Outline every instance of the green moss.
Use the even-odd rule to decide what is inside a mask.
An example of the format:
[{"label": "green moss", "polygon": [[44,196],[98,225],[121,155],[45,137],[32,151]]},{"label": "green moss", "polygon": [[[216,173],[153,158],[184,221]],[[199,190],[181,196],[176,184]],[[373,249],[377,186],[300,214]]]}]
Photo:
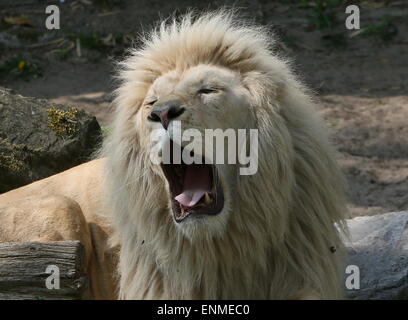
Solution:
[{"label": "green moss", "polygon": [[69,136],[72,135],[78,131],[77,124],[77,120],[76,116],[79,111],[78,109],[72,107],[67,110],[64,110],[53,107],[47,108],[48,116],[48,127],[52,130],[58,135],[65,135]]},{"label": "green moss", "polygon": [[0,167],[2,167],[9,171],[14,172],[16,173],[21,172],[26,169],[26,164],[22,161],[18,159],[14,153],[7,153],[0,152]]},{"label": "green moss", "polygon": [[21,144],[15,144],[10,142],[6,139],[0,138],[0,146],[2,150],[0,153],[0,167],[12,172],[17,173],[22,172],[27,169],[27,166],[23,159],[22,154],[23,150],[25,149],[25,145]]}]

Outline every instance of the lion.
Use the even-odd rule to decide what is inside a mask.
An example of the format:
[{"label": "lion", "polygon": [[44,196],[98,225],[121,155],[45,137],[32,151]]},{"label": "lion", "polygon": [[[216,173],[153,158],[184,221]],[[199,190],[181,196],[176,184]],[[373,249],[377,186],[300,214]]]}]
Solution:
[{"label": "lion", "polygon": [[[221,10],[198,15],[188,14],[181,18],[163,22],[142,40],[142,47],[132,50],[119,67],[119,84],[114,102],[116,108],[112,132],[106,139],[98,159],[0,196],[1,241],[56,240],[80,240],[85,246],[89,263],[92,290],[94,298],[147,299],[337,299],[343,297],[342,271],[343,265],[343,247],[340,237],[346,210],[342,175],[335,161],[335,152],[329,141],[329,135],[315,109],[312,95],[297,78],[288,61],[273,51],[273,37],[265,28],[246,22],[231,11]],[[202,132],[208,128],[256,129],[258,133],[258,168],[254,175],[239,175],[239,164],[159,164],[152,161],[152,131],[161,129],[170,134],[176,121],[180,121],[184,128],[194,128]]]}]

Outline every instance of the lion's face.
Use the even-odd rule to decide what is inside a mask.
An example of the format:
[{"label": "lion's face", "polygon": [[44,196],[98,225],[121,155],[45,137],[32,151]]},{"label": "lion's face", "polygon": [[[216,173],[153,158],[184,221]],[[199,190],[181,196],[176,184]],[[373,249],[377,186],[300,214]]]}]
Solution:
[{"label": "lion's face", "polygon": [[[234,194],[238,176],[238,166],[227,159],[228,143],[236,143],[225,138],[225,154],[222,161],[217,160],[215,155],[220,156],[215,144],[211,147],[205,140],[206,129],[234,130],[254,127],[254,120],[250,108],[250,94],[243,84],[238,73],[224,68],[206,65],[199,65],[182,72],[172,71],[156,79],[150,88],[136,117],[136,126],[146,152],[154,154],[156,145],[151,136],[159,135],[159,148],[162,153],[165,149],[165,138],[170,137],[170,164],[152,164],[153,170],[163,179],[167,196],[167,203],[162,203],[163,207],[169,208],[176,224],[184,233],[196,237],[200,232],[213,235],[222,233],[234,208]],[[177,125],[181,126],[181,135],[188,129],[195,129],[203,135],[201,140],[197,138],[182,142],[176,133]],[[182,152],[194,157],[194,163],[187,164]],[[175,159],[181,159],[178,164]]]}]

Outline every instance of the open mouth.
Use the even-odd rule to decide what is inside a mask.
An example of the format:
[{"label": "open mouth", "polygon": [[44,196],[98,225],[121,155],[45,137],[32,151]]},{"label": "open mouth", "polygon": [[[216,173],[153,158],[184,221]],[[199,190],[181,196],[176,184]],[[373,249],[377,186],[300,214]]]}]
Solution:
[{"label": "open mouth", "polygon": [[211,164],[204,164],[204,157],[201,164],[187,164],[183,163],[179,164],[162,164],[161,167],[169,183],[172,208],[174,218],[176,222],[180,222],[192,215],[216,215],[222,211],[224,203],[224,196],[215,166]]}]

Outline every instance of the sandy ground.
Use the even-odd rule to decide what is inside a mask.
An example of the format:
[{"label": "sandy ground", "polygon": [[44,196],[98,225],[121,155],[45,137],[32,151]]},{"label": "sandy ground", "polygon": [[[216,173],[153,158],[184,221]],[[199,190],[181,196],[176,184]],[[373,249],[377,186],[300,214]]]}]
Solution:
[{"label": "sandy ground", "polygon": [[[247,16],[272,27],[281,39],[277,47],[281,52],[292,59],[294,68],[303,78],[305,83],[317,93],[319,110],[333,131],[333,140],[339,151],[339,162],[347,178],[349,206],[352,216],[364,215],[408,209],[408,37],[408,3],[404,1],[355,1],[361,8],[361,28],[380,23],[390,17],[391,23],[383,32],[394,34],[390,40],[382,40],[382,33],[375,33],[370,36],[352,36],[353,31],[346,30],[344,26],[344,4],[332,10],[336,18],[334,26],[328,30],[320,30],[312,25],[310,14],[314,9],[299,8],[288,5],[289,1],[233,1],[239,7],[245,7]],[[5,36],[25,26],[15,26],[0,33],[0,52],[2,61],[17,54],[37,62],[42,66],[43,76],[27,80],[23,80],[3,74],[0,78],[0,85],[11,88],[24,95],[47,98],[57,102],[67,102],[85,109],[96,117],[102,125],[109,126],[111,120],[110,93],[114,87],[112,80],[113,61],[119,59],[134,36],[146,29],[156,20],[173,12],[184,12],[188,7],[203,8],[215,8],[232,1],[219,1],[209,4],[196,1],[136,1],[124,0],[110,6],[98,7],[90,1],[67,1],[61,5],[61,30],[51,32],[44,28],[44,5],[15,7],[0,4],[0,18],[24,14],[30,21],[32,30],[38,31],[42,35],[37,40],[23,41]],[[86,32],[90,30],[99,32],[105,44],[100,49],[82,47],[80,58],[71,41],[61,41],[56,45],[46,43],[54,39],[65,39],[70,32]],[[68,56],[63,59],[55,56],[56,50],[66,50]],[[109,42],[109,34],[116,35],[119,43]],[[335,35],[340,33],[343,44],[338,46]],[[15,1],[4,0],[10,4]]]}]

